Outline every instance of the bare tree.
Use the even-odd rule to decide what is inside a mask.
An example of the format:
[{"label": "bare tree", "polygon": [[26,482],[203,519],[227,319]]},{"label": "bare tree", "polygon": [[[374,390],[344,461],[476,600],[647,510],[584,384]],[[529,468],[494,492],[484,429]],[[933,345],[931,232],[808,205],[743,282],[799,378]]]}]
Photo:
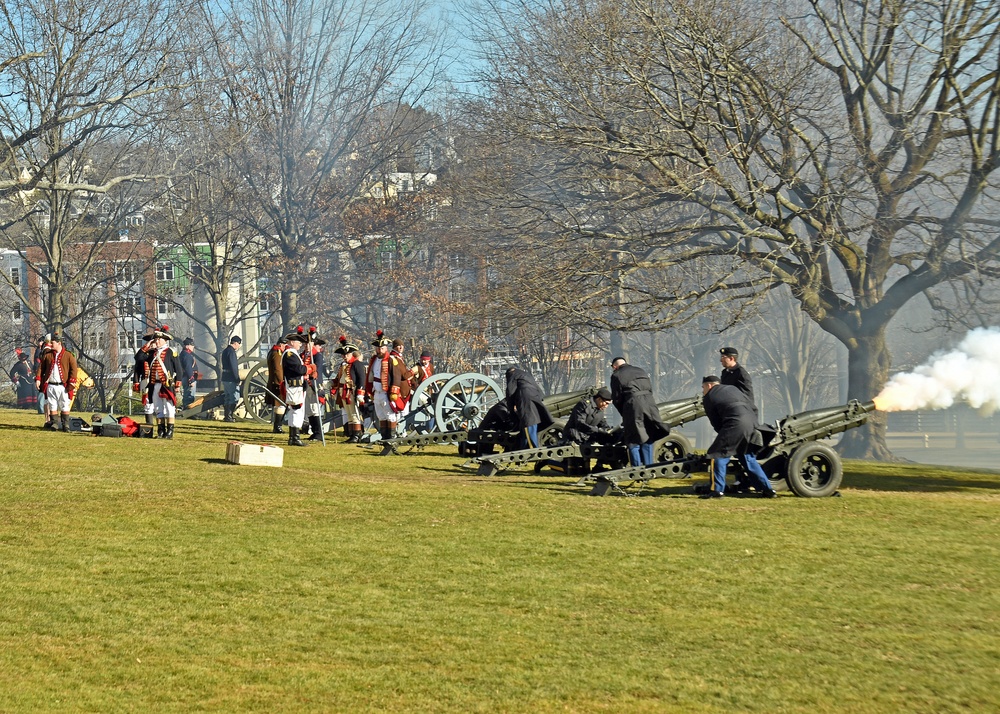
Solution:
[{"label": "bare tree", "polygon": [[[66,328],[82,317],[81,305],[106,305],[108,271],[100,268],[102,245],[121,236],[117,217],[141,206],[137,187],[153,179],[147,170],[147,158],[156,152],[157,103],[162,92],[177,82],[172,58],[183,29],[183,8],[171,0],[144,0],[138,3],[113,0],[97,5],[76,0],[29,0],[16,4],[5,4],[0,12],[0,41],[17,55],[0,66],[0,82],[6,91],[0,99],[0,134],[4,135],[0,169],[0,194],[5,198],[2,236],[6,246],[22,253],[48,299],[40,306],[17,287],[17,295],[40,321],[55,329]],[[100,198],[114,194],[114,208],[109,210]]]},{"label": "bare tree", "polygon": [[[405,126],[413,116],[400,108],[419,100],[437,80],[434,31],[423,23],[423,4],[396,0],[376,4],[360,0],[233,0],[223,4],[213,48],[228,80],[223,96],[231,125],[239,127],[242,138],[227,154],[238,168],[249,195],[243,220],[274,250],[268,270],[280,287],[281,316],[286,327],[295,323],[305,311],[299,304],[299,294],[316,280],[315,266],[323,262],[325,250],[345,247],[336,243],[343,211],[399,153]],[[205,13],[211,16],[220,3],[205,3]]]},{"label": "bare tree", "polygon": [[[525,315],[554,315],[566,323],[657,326],[687,321],[707,306],[743,309],[777,286],[787,287],[805,315],[847,347],[850,397],[868,401],[881,390],[891,366],[885,331],[900,308],[915,296],[966,281],[993,280],[997,274],[996,170],[1000,155],[1000,6],[981,0],[805,0],[780,6],[661,0],[552,0],[493,14],[486,99],[476,104],[484,140],[492,135],[504,158],[516,154],[518,172],[483,198],[515,226],[518,249],[531,254],[529,281],[548,275],[544,294],[515,288]],[[887,458],[884,415],[874,415],[868,425],[847,434],[840,448],[849,455]]]}]

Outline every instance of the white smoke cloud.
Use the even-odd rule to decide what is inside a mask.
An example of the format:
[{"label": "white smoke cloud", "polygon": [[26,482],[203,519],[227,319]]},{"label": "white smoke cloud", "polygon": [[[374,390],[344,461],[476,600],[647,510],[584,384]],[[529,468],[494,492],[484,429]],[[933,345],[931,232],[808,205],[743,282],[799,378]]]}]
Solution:
[{"label": "white smoke cloud", "polygon": [[927,362],[911,372],[894,375],[875,399],[877,408],[884,411],[894,411],[948,408],[958,401],[964,401],[987,416],[1000,408],[1000,328],[978,328],[969,332],[955,350],[933,354]]}]

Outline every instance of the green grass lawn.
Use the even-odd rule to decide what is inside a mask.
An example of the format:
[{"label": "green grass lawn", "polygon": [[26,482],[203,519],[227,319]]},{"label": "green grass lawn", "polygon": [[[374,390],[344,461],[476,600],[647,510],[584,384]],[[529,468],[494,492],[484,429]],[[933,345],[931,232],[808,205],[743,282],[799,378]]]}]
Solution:
[{"label": "green grass lawn", "polygon": [[687,494],[690,483],[667,482],[637,498],[593,498],[565,478],[520,474],[487,478],[461,471],[454,446],[423,455],[385,457],[342,443],[286,450],[282,469],[239,467],[224,463],[227,440],[269,441],[263,426],[180,421],[175,441],[97,438],[41,431],[37,414],[0,410],[0,708],[1,712],[358,712],[664,712],[980,712],[1000,710],[1000,473],[848,462],[842,498],[700,500]]}]

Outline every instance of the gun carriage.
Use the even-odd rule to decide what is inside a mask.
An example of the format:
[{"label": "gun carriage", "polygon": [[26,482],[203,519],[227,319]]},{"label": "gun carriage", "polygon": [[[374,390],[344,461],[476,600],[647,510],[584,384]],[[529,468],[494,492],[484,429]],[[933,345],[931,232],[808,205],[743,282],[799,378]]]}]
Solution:
[{"label": "gun carriage", "polygon": [[[591,460],[619,469],[628,463],[627,447],[621,443],[591,444],[560,443],[561,435],[559,440],[548,444],[542,443],[539,448],[514,451],[501,454],[480,456],[477,460],[479,465],[478,471],[479,475],[493,476],[507,468],[534,462],[577,459],[581,473],[589,473]],[[661,420],[672,429],[705,415],[702,400],[698,397],[659,403],[658,407]],[[690,441],[681,434],[672,434],[656,442],[654,452],[658,462],[686,457],[692,450]],[[576,397],[574,404],[580,400]]]},{"label": "gun carriage", "polygon": [[[818,441],[864,424],[875,407],[874,401],[862,403],[854,399],[845,405],[802,412],[785,417],[772,429],[762,430],[766,443],[756,456],[774,491],[790,490],[802,497],[822,497],[834,494],[842,483],[843,469],[841,459],[833,449]],[[653,479],[662,478],[684,479],[709,470],[711,462],[706,456],[694,455],[646,466],[626,468],[599,474],[590,495],[602,496],[612,492],[627,495],[626,487],[637,486],[639,491]],[[731,459],[728,473],[738,480],[743,474],[737,459]]]},{"label": "gun carriage", "polygon": [[[456,376],[444,384],[431,399],[434,415],[433,430],[422,433],[415,433],[382,442],[383,448],[380,455],[409,453],[428,445],[457,444],[462,454],[475,455],[498,448],[514,449],[520,436],[519,432],[502,430],[483,430],[478,428],[490,408],[504,398],[505,394],[493,380],[482,375],[471,373]],[[555,444],[561,437],[566,418],[579,399],[595,392],[591,389],[548,396],[543,401],[556,422],[538,435],[540,443]],[[432,407],[425,405],[420,407],[426,411]]]}]

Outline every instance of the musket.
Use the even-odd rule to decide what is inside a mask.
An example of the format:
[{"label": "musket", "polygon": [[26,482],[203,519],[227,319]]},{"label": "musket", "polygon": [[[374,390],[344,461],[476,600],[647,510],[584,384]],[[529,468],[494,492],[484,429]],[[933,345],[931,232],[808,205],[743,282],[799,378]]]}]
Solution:
[{"label": "musket", "polygon": [[262,389],[283,406],[287,408],[287,403],[275,394],[269,390],[265,385]]}]

